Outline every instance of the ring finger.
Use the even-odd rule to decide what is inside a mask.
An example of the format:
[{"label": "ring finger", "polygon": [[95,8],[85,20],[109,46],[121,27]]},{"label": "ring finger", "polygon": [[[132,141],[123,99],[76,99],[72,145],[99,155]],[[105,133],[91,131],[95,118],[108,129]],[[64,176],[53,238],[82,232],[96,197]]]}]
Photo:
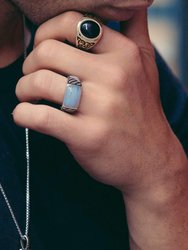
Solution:
[{"label": "ring finger", "polygon": [[[44,100],[52,102],[57,104],[62,105],[66,88],[67,82],[67,78],[61,75],[48,70],[40,70],[28,75],[21,78],[18,83],[16,89],[16,94],[18,98],[21,102],[31,102],[35,101]],[[94,92],[96,93],[95,85],[90,82],[82,82],[83,87],[82,88],[82,95],[80,104],[79,109],[79,113],[87,114],[88,112],[91,114],[93,103],[96,103]],[[96,104],[94,108],[92,109],[96,108]],[[88,108],[90,110],[87,112]]]}]

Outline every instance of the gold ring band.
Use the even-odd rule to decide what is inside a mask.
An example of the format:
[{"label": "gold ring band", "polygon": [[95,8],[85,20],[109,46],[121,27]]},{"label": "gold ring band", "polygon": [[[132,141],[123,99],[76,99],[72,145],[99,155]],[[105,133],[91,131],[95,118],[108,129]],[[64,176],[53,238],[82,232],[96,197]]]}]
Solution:
[{"label": "gold ring band", "polygon": [[95,46],[100,40],[103,34],[103,31],[101,23],[96,19],[96,18],[88,16],[84,16],[80,21],[77,26],[76,46],[76,47],[83,50],[89,50]]}]

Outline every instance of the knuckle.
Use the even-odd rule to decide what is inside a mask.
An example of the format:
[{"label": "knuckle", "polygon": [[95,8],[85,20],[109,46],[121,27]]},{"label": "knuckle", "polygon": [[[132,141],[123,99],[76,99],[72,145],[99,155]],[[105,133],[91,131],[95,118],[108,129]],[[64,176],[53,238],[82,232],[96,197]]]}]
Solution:
[{"label": "knuckle", "polygon": [[54,45],[54,40],[50,39],[46,40],[42,42],[38,45],[34,51],[34,56],[36,60],[39,64],[44,64],[49,60],[47,59],[51,57],[49,56],[53,53],[55,44]]},{"label": "knuckle", "polygon": [[36,31],[34,40],[34,44],[39,44],[42,40],[43,34],[43,30],[42,26],[43,28],[42,24],[41,27],[40,25]]},{"label": "knuckle", "polygon": [[43,131],[51,127],[52,121],[52,117],[50,111],[47,107],[43,106],[41,110],[39,110],[40,115],[36,116],[35,117],[34,125],[35,129],[39,131]]},{"label": "knuckle", "polygon": [[[81,18],[81,14],[77,12],[73,11],[69,11],[64,13],[60,16],[59,23],[61,26],[66,28],[72,26],[70,27],[75,27],[75,24],[76,26],[78,22]],[[70,37],[68,38],[72,40],[72,37]],[[76,36],[76,33],[75,34]],[[74,38],[75,40],[75,37]]]},{"label": "knuckle", "polygon": [[42,93],[46,91],[47,88],[48,90],[48,87],[50,76],[49,72],[46,70],[40,70],[38,71],[34,74],[33,75],[31,80],[32,86],[38,93]]},{"label": "knuckle", "polygon": [[70,20],[75,17],[75,13],[77,12],[71,11],[66,11],[68,12],[64,13],[62,17],[66,19],[69,19]]},{"label": "knuckle", "polygon": [[69,24],[70,26],[70,21],[73,22],[71,21],[76,21],[78,17],[78,14],[80,18],[80,14],[78,12],[72,11],[67,11],[69,12],[65,12],[62,16],[62,21],[67,21]]}]

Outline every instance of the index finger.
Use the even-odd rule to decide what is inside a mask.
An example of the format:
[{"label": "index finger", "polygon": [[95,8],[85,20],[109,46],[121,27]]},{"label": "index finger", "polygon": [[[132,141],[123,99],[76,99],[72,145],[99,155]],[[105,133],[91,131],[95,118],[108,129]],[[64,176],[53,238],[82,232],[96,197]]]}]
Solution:
[{"label": "index finger", "polygon": [[[77,28],[78,24],[83,17],[83,14],[79,13],[80,12],[69,11],[49,20],[41,25],[38,29],[36,34],[35,41],[35,46],[36,46],[43,41],[49,39],[53,39],[58,40],[63,42],[67,41],[71,44],[75,46],[76,44]],[[130,40],[124,36],[120,33],[111,29],[103,24],[102,23],[103,34],[100,40],[91,50],[92,52],[97,53],[104,53],[110,51],[116,50],[120,48],[125,47],[125,42]]]}]

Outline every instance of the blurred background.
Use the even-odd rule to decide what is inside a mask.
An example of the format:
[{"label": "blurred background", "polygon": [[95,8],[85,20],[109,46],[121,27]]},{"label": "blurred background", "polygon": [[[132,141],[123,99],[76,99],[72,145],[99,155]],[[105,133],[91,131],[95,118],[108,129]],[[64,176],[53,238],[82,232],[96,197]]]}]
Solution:
[{"label": "blurred background", "polygon": [[151,39],[154,44],[158,50],[162,55],[168,63],[173,71],[183,83],[188,87],[188,0],[155,0],[153,6],[149,10],[149,15],[150,29]]}]

